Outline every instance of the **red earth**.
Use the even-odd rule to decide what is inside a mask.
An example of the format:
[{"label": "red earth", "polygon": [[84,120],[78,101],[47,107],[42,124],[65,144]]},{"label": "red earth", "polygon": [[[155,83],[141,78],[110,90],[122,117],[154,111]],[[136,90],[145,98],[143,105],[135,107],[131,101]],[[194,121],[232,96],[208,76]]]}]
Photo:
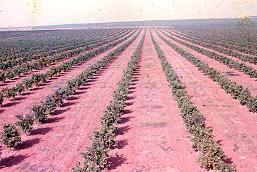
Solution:
[{"label": "red earth", "polygon": [[[6,87],[12,87],[19,83],[23,80],[27,78],[29,78],[34,74],[41,74],[47,72],[50,68],[58,66],[64,64],[66,62],[70,61],[72,59],[76,58],[85,54],[90,51],[94,50],[96,48],[88,50],[87,50],[80,53],[71,57],[67,57],[57,62],[53,63],[50,65],[43,68],[39,70],[33,70],[28,73],[24,73],[19,76],[21,77],[18,77],[18,76],[12,79],[7,79],[5,83],[4,84],[0,84],[0,90]],[[61,54],[65,52],[62,52],[58,54]],[[67,53],[70,51],[66,51]],[[72,51],[75,50],[74,48]],[[114,41],[110,41],[113,42],[115,42]],[[122,39],[121,37],[120,39]],[[116,41],[118,40],[114,40]],[[98,46],[97,48],[99,48]]]},{"label": "red earth", "polygon": [[197,69],[194,65],[183,58],[170,47],[162,41],[160,39],[156,34],[154,34],[165,55],[179,76],[181,80],[185,85],[187,91],[192,98],[193,103],[197,106],[198,110],[203,114],[206,119],[207,126],[213,128],[215,139],[220,142],[228,158],[236,164],[238,171],[257,171],[257,141],[256,143],[257,135],[256,131],[257,129],[257,118],[256,114],[250,112],[246,107],[241,105],[238,101],[234,99],[222,89],[220,87],[217,83],[213,81]]},{"label": "red earth", "polygon": [[118,149],[114,150],[112,154],[110,171],[192,171],[202,171],[197,163],[197,155],[192,149],[190,139],[185,127],[175,100],[173,98],[157,55],[156,53],[148,31],[146,35],[145,42],[143,49],[142,57],[133,81],[133,84],[130,88],[129,100],[127,102],[126,112],[122,118],[122,122],[118,127],[118,136],[117,134]]},{"label": "red earth", "polygon": [[[123,70],[125,69],[128,63],[129,59],[132,55],[133,51],[138,44],[143,33],[137,39],[137,40],[115,60],[92,79],[90,83],[80,88],[74,96],[70,97],[63,107],[54,112],[46,124],[37,126],[29,135],[23,137],[24,142],[18,147],[18,150],[12,151],[6,150],[2,152],[2,157],[9,157],[6,167],[1,170],[5,171],[69,171],[82,159],[80,154],[84,151],[86,147],[90,146],[90,137],[92,133],[100,124],[100,118],[105,108],[111,100],[113,91],[114,91],[118,82],[121,78]],[[41,91],[30,95],[26,100],[14,106],[19,106],[16,113],[25,113],[29,111],[29,106],[26,107],[24,103],[33,104],[51,93],[54,89],[65,85],[66,81],[78,74],[91,64],[95,62],[111,51],[119,45],[100,55],[80,66],[70,71],[66,74],[54,80]],[[13,115],[13,109],[10,110],[9,116]],[[3,115],[7,115],[5,111]]]},{"label": "red earth", "polygon": [[[183,39],[178,38],[176,37],[177,39],[182,40],[191,44],[199,47],[203,49],[205,49],[209,51],[214,52],[218,54],[234,60],[237,61],[242,62],[240,63],[244,63],[248,66],[252,66],[251,67],[257,70],[257,65],[246,61],[243,61],[238,58],[222,53],[219,52],[210,48],[207,48],[197,44],[192,43]],[[244,54],[245,53],[237,52],[240,54]],[[244,55],[248,55],[250,54],[246,54]],[[186,38],[183,36],[182,36],[182,37]],[[220,47],[219,45],[218,47]],[[223,46],[222,48],[224,48]]]},{"label": "red earth", "polygon": [[[141,57],[130,86],[125,109],[116,134],[117,148],[110,151],[109,166],[108,171],[120,171],[187,172],[192,171],[197,172],[206,171],[197,163],[198,155],[192,148],[191,136],[187,130],[176,101],[172,94],[150,36],[150,29],[155,39],[163,51],[170,64],[186,87],[186,90],[191,97],[192,102],[206,119],[207,126],[213,129],[214,139],[219,143],[227,157],[226,162],[235,164],[238,171],[257,171],[257,116],[224,91],[219,85],[201,72],[191,63],[185,59],[159,38],[154,29],[147,28]],[[2,149],[2,166],[0,170],[5,172],[14,171],[48,171],[52,172],[61,171],[70,171],[79,162],[84,162],[81,153],[91,145],[90,139],[94,131],[100,127],[100,120],[104,111],[112,99],[112,95],[121,79],[123,71],[127,68],[128,63],[143,35],[143,30],[137,39],[120,55],[93,77],[89,83],[80,87],[73,96],[68,98],[63,105],[51,114],[46,124],[37,124],[28,135],[22,134],[22,141],[16,149]],[[0,108],[0,126],[6,123],[13,123],[17,120],[15,115],[30,113],[32,105],[38,104],[57,89],[66,85],[67,81],[76,76],[120,45],[120,44],[107,51],[55,77],[45,84],[34,88],[20,96],[14,101],[10,100],[4,102],[4,106]],[[216,69],[223,73],[232,80],[250,89],[253,94],[257,94],[255,87],[256,81],[239,71],[230,68],[218,62],[176,43],[179,47],[183,48]],[[38,72],[46,71],[46,67]]]},{"label": "red earth", "polygon": [[[174,41],[170,39],[168,40],[172,41],[175,44],[184,49],[188,52],[194,54],[197,58],[206,63],[211,67],[217,70],[231,80],[249,89],[249,90],[253,96],[257,96],[257,87],[256,89],[257,80],[256,78],[252,78],[248,75],[245,74],[245,73],[235,69],[231,68],[230,68],[226,65],[216,60],[212,59],[205,55],[197,52],[196,51],[189,48]],[[255,64],[255,68],[257,68]],[[164,34],[163,36],[165,36]],[[167,37],[166,38],[167,40]]]},{"label": "red earth", "polygon": [[58,89],[66,85],[68,80],[72,79],[74,77],[79,74],[86,69],[86,68],[100,59],[116,48],[120,46],[122,43],[121,43],[101,54],[79,65],[75,66],[68,71],[67,72],[63,72],[57,76],[51,79],[45,84],[38,87],[35,87],[24,93],[18,97],[13,100],[6,100],[3,105],[2,111],[1,113],[3,114],[0,121],[0,126],[1,126],[5,123],[9,123],[15,121],[16,121],[16,119],[15,115],[20,114],[24,114],[29,113],[33,105],[38,104],[48,96]]}]

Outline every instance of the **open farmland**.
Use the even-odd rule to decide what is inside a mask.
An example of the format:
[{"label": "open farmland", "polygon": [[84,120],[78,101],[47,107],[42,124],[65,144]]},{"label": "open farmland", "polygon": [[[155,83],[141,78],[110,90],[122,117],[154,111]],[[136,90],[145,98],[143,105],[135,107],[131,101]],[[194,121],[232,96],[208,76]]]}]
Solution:
[{"label": "open farmland", "polygon": [[98,29],[49,30],[18,32],[0,32],[0,98],[1,164],[0,171],[85,171],[152,171],[156,172],[223,171],[230,172],[235,171],[252,172],[257,171],[257,37],[257,29],[253,27],[183,27],[183,26],[182,27],[126,27]]}]

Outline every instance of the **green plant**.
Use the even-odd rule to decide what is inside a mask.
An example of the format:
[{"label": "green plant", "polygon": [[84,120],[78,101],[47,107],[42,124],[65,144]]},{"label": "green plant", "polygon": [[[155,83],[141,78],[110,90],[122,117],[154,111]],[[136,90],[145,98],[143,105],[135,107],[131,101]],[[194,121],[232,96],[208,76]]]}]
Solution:
[{"label": "green plant", "polygon": [[0,71],[0,81],[1,81],[5,82],[6,78],[6,76],[4,72]]},{"label": "green plant", "polygon": [[21,141],[20,133],[18,131],[15,127],[14,125],[10,124],[5,124],[3,128],[3,132],[1,132],[1,139],[2,143],[8,147],[12,147],[12,148],[17,146]]},{"label": "green plant", "polygon": [[44,107],[39,105],[40,106],[36,106],[36,105],[32,107],[33,116],[34,120],[40,123],[45,123],[47,119],[47,113],[45,111]]},{"label": "green plant", "polygon": [[257,99],[251,95],[248,89],[243,87],[243,86],[236,83],[232,81],[215,69],[210,67],[208,64],[200,60],[196,57],[179,47],[175,44],[169,41],[162,36],[158,33],[157,33],[160,38],[168,45],[172,48],[188,61],[190,62],[194,65],[201,71],[205,74],[209,76],[212,80],[218,83],[222,89],[223,89],[228,93],[234,98],[239,100],[241,104],[247,106],[248,109],[252,112],[257,112]]},{"label": "green plant", "polygon": [[17,94],[16,95],[16,91],[14,87],[10,88],[5,88],[2,90],[4,97],[9,98],[13,98],[14,99]]},{"label": "green plant", "polygon": [[15,90],[20,94],[25,91],[26,88],[25,87],[23,83],[18,83],[16,86]]},{"label": "green plant", "polygon": [[34,121],[32,115],[24,115],[26,116],[20,115],[15,116],[17,117],[19,121],[16,122],[16,125],[20,127],[24,133],[27,133],[31,131],[32,127]]},{"label": "green plant", "polygon": [[[93,136],[92,143],[92,147],[88,148],[86,152],[82,154],[84,159],[83,165],[77,165],[73,170],[77,172],[96,171],[101,171],[108,166],[108,151],[116,146],[115,135],[115,131],[117,130],[117,126],[125,106],[125,101],[127,96],[128,90],[129,85],[132,79],[133,73],[136,68],[136,64],[137,64],[140,57],[145,37],[145,33],[129,62],[127,69],[123,72],[123,76],[121,80],[118,84],[118,88],[116,90],[113,95],[113,99],[107,107],[102,116],[101,121],[101,128],[99,131],[95,131]],[[101,67],[96,65],[92,68],[91,72],[95,73],[97,69]],[[120,52],[114,52],[109,55],[110,59]],[[86,77],[86,75],[88,74],[84,73]]]},{"label": "green plant", "polygon": [[0,92],[0,106],[2,106],[3,102],[3,98],[4,96],[2,92]]},{"label": "green plant", "polygon": [[[211,129],[205,126],[205,118],[197,109],[193,104],[190,97],[185,89],[185,87],[178,76],[169,63],[163,52],[151,33],[151,38],[161,63],[163,70],[165,73],[167,80],[170,84],[173,96],[175,97],[183,119],[188,130],[192,136],[193,145],[193,149],[200,152],[199,155],[198,161],[200,165],[208,170],[212,170],[232,172],[236,171],[236,169],[233,165],[226,162],[224,160],[226,156],[224,154],[221,147],[218,143],[214,141]],[[182,56],[185,52],[180,51],[180,49],[176,49],[174,50],[181,52]],[[214,72],[210,70],[209,73]]]}]

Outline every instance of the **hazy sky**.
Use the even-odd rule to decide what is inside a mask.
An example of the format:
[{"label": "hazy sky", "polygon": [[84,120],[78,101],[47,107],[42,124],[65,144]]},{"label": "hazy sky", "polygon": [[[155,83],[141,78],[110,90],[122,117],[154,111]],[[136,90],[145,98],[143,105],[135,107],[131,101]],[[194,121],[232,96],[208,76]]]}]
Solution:
[{"label": "hazy sky", "polygon": [[253,15],[257,15],[257,0],[0,0],[0,27],[11,27],[24,26],[43,25],[73,23],[101,22],[122,21],[145,20],[170,19],[184,19],[207,18],[224,18],[239,17]]}]

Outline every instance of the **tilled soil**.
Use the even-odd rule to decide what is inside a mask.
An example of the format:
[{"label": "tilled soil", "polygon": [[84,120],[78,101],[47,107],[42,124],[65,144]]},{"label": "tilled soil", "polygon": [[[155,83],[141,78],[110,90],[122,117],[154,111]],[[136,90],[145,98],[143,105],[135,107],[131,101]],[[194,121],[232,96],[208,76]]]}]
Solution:
[{"label": "tilled soil", "polygon": [[69,80],[78,75],[82,72],[89,66],[97,61],[121,45],[123,44],[121,43],[99,55],[95,57],[90,59],[79,65],[75,66],[68,71],[67,72],[63,72],[57,76],[51,79],[45,84],[38,87],[34,87],[29,91],[21,95],[16,97],[15,100],[6,100],[2,108],[1,107],[2,112],[0,113],[4,114],[0,117],[0,126],[1,126],[6,123],[10,123],[11,122],[16,121],[16,115],[19,114],[24,114],[29,113],[32,108],[32,106],[38,104],[48,96],[58,89],[66,85]]},{"label": "tilled soil", "polygon": [[[4,161],[6,161],[6,167],[0,170],[7,171],[69,171],[80,161],[82,161],[81,153],[90,145],[90,137],[95,129],[99,126],[101,114],[109,103],[112,97],[112,94],[115,89],[118,82],[121,79],[123,70],[127,67],[128,62],[134,50],[138,44],[142,36],[142,32],[139,37],[115,60],[92,79],[90,83],[80,88],[75,95],[69,98],[63,106],[52,114],[48,123],[39,126],[31,131],[31,134],[22,138],[24,142],[18,146],[18,150],[14,151],[4,151],[1,157],[6,157]],[[67,76],[71,78],[79,73],[88,66],[108,53],[108,51],[95,58],[84,66],[80,66],[66,75],[61,77],[52,83],[56,83],[50,87],[49,85],[40,92],[41,97],[45,97],[41,94],[45,94],[48,87],[51,90],[60,86],[69,79],[64,77]],[[25,112],[28,109],[24,109]]]},{"label": "tilled soil", "polygon": [[193,64],[187,61],[166,44],[155,34],[155,36],[164,53],[186,87],[187,91],[192,98],[193,103],[204,116],[206,119],[207,126],[213,128],[213,132],[216,140],[221,144],[228,159],[227,161],[233,161],[239,171],[257,171],[257,145],[256,141],[257,137],[256,130],[257,119],[256,114],[252,113],[245,107],[219,87],[220,86],[198,70]]},{"label": "tilled soil", "polygon": [[[230,68],[226,65],[216,60],[212,59],[207,56],[189,48],[174,41],[162,34],[166,39],[168,38],[171,42],[182,48],[188,52],[191,53],[200,60],[206,63],[211,67],[217,70],[231,80],[239,84],[244,86],[244,87],[249,89],[253,96],[257,96],[257,90],[256,83],[257,85],[257,80],[256,78],[252,78],[248,75],[245,74],[245,73],[235,69],[231,68]],[[256,68],[257,70],[256,64],[254,68]]]},{"label": "tilled soil", "polygon": [[[172,94],[150,36],[150,29],[146,29],[146,37],[142,51],[142,55],[130,86],[125,109],[116,134],[117,148],[110,151],[109,166],[108,171],[131,171],[175,172],[204,171],[197,162],[198,154],[192,147],[191,137],[186,128],[176,101]],[[22,142],[17,148],[12,150],[7,149],[1,150],[4,166],[0,171],[23,171],[28,172],[33,171],[44,171],[57,172],[70,171],[79,162],[84,162],[80,154],[91,145],[90,139],[95,129],[99,128],[101,116],[112,99],[112,95],[116,88],[129,61],[144,32],[120,55],[91,79],[89,83],[79,88],[74,95],[66,100],[63,106],[50,115],[47,124],[36,124],[29,135],[22,134]],[[225,161],[235,164],[238,171],[250,172],[257,171],[257,116],[224,91],[219,85],[201,72],[191,63],[185,59],[159,38],[152,28],[153,36],[163,51],[166,57],[186,87],[186,90],[191,97],[192,102],[206,119],[206,126],[213,129],[214,139],[221,145],[227,158]],[[33,104],[39,103],[57,89],[66,85],[67,81],[78,75],[89,66],[106,55],[111,51],[121,45],[120,44],[92,59],[67,71],[52,79],[47,83],[34,88],[20,96],[14,101],[6,101],[0,111],[0,126],[6,123],[13,123],[17,120],[15,115],[29,113]],[[227,75],[230,79],[250,89],[253,94],[255,81],[241,72],[233,70],[218,62],[185,47],[177,44],[211,66]]]},{"label": "tilled soil", "polygon": [[118,127],[117,139],[118,145],[118,149],[114,150],[112,154],[110,171],[192,171],[202,171],[197,163],[197,157],[195,152],[193,152],[188,134],[184,125],[178,108],[176,102],[171,95],[171,91],[169,87],[164,74],[150,37],[150,33],[148,30],[146,37],[141,60],[137,73],[135,73],[134,81],[130,88],[129,98],[127,101],[126,113],[122,116],[122,122]]}]

